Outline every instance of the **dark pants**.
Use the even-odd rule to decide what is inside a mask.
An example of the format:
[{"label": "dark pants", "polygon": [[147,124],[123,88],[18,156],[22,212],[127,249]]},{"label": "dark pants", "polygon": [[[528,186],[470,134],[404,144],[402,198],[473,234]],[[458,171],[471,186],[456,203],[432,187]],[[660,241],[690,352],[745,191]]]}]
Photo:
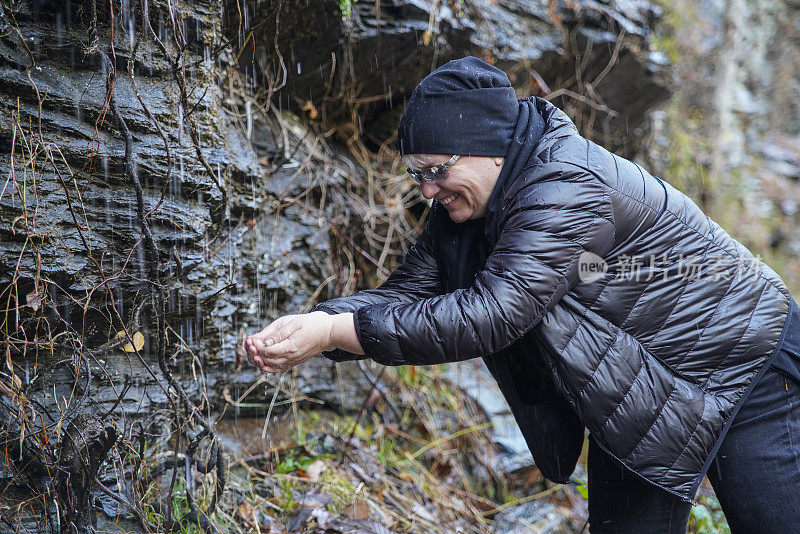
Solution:
[{"label": "dark pants", "polygon": [[[708,474],[733,534],[746,533],[800,533],[800,384],[773,368],[769,368],[750,393],[735,418],[709,470]],[[605,453],[590,439],[588,460],[590,533],[686,533],[690,504],[644,481],[623,467]]]}]

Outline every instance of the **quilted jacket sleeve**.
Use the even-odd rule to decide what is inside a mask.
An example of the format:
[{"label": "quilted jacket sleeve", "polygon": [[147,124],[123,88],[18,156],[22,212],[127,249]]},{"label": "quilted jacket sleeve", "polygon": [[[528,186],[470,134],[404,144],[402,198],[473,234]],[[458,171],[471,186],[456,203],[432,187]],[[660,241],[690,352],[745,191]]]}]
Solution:
[{"label": "quilted jacket sleeve", "polygon": [[[323,311],[332,314],[355,312],[362,307],[413,302],[443,294],[443,285],[436,260],[432,253],[430,231],[427,226],[406,255],[403,262],[387,279],[382,285],[375,289],[363,290],[353,295],[335,298],[321,303],[314,307],[311,311]],[[367,356],[353,354],[339,349],[323,353],[324,356],[335,361],[343,361],[366,358]]]},{"label": "quilted jacket sleeve", "polygon": [[506,198],[507,206],[496,245],[471,287],[413,302],[378,303],[364,306],[355,311],[356,329],[367,357],[387,365],[425,365],[456,361],[497,353],[524,335],[578,282],[578,261],[584,250],[602,257],[613,247],[614,235],[613,214],[605,186],[591,173],[569,163],[545,163],[534,168],[530,175],[519,177]]}]

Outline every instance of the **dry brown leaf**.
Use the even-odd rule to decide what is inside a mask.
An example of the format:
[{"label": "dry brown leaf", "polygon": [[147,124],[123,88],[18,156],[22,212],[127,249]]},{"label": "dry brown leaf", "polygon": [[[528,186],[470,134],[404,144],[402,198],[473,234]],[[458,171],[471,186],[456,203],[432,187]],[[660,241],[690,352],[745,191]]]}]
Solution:
[{"label": "dry brown leaf", "polygon": [[22,382],[18,375],[14,374],[12,374],[12,383],[15,393],[17,393],[21,391],[22,387]]},{"label": "dry brown leaf", "polygon": [[368,518],[370,514],[370,510],[369,506],[365,503],[361,501],[354,501],[351,505],[346,508],[343,512],[348,518],[356,520],[364,520]]},{"label": "dry brown leaf", "polygon": [[[144,346],[144,336],[140,331],[136,331],[132,336],[133,345],[129,342],[124,344],[120,349],[124,351],[130,353],[140,351]],[[117,333],[117,338],[122,338],[126,337],[125,331],[121,331]]]},{"label": "dry brown leaf", "polygon": [[253,516],[254,508],[252,504],[247,501],[243,501],[239,506],[237,510],[240,520],[244,522],[248,528],[254,528],[254,524],[252,520]]},{"label": "dry brown leaf", "polygon": [[318,112],[316,108],[311,100],[307,100],[303,106],[301,110],[308,112],[309,119],[316,119],[318,116]]},{"label": "dry brown leaf", "polygon": [[42,303],[44,296],[43,292],[34,290],[26,295],[26,302],[27,306],[31,308],[35,311],[38,310]]}]

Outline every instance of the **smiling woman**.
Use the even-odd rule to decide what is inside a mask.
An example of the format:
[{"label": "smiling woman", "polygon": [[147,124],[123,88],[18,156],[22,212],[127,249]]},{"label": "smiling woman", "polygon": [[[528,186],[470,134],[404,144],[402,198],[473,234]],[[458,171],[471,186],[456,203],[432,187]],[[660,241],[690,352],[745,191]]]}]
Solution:
[{"label": "smiling woman", "polygon": [[[444,206],[453,222],[458,223],[485,216],[490,197],[499,177],[504,161],[504,157],[468,156],[461,156],[453,165],[448,168],[435,180],[418,180],[423,196],[428,199],[434,199]],[[435,154],[407,154],[403,158],[410,172],[424,171],[447,162],[452,156]]]}]

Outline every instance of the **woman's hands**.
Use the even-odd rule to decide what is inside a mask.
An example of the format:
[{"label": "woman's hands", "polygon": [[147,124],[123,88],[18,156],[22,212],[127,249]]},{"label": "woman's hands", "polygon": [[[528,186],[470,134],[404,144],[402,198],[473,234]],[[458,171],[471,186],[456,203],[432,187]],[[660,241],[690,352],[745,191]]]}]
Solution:
[{"label": "woman's hands", "polygon": [[245,342],[245,348],[250,362],[266,372],[275,373],[287,370],[322,352],[342,348],[358,354],[363,354],[355,332],[352,313],[333,315],[320,311],[307,314],[290,315],[279,318],[262,331],[247,338]]}]

